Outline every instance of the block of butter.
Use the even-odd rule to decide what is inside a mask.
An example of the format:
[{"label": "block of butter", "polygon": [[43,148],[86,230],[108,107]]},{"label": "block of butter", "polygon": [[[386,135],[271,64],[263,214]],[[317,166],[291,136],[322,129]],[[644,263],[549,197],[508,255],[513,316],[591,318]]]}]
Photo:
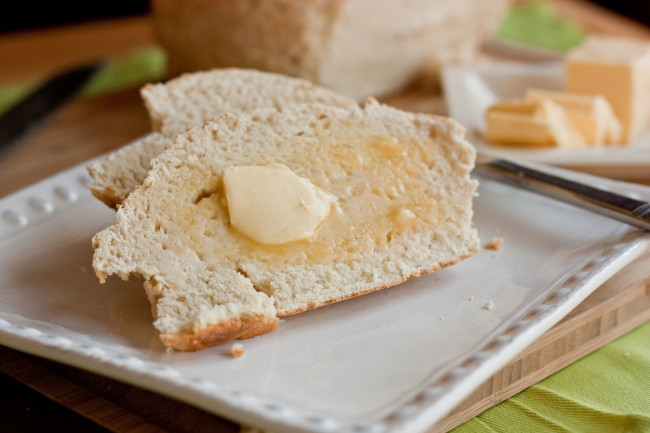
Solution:
[{"label": "block of butter", "polygon": [[609,102],[622,125],[624,142],[631,142],[650,126],[650,43],[629,38],[615,37],[591,36],[584,43],[567,54],[565,61],[566,71],[566,87],[569,92],[589,95],[602,94]]},{"label": "block of butter", "polygon": [[524,100],[532,102],[540,102],[544,100],[549,100],[563,107],[569,120],[573,125],[584,137],[587,144],[592,145],[617,144],[621,142],[622,134],[622,127],[606,98],[601,95],[582,95],[556,91],[537,89],[527,89]]},{"label": "block of butter", "polygon": [[585,139],[570,121],[564,109],[558,104],[547,99],[539,101],[502,101],[490,107],[486,114],[487,127],[485,135],[488,140],[495,143],[505,145],[543,147],[581,147],[586,145]]}]

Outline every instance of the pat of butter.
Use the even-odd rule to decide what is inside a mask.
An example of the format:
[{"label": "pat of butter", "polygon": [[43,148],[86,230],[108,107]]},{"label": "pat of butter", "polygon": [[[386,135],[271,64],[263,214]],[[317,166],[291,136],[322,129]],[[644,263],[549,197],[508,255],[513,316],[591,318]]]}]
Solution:
[{"label": "pat of butter", "polygon": [[263,166],[233,166],[225,169],[223,177],[231,225],[241,233],[260,243],[274,245],[301,240],[310,239],[321,223],[328,217],[332,202],[337,201],[335,197],[319,188],[306,179],[298,176],[286,166],[279,164],[271,164]]},{"label": "pat of butter", "polygon": [[566,71],[566,87],[569,92],[591,95],[601,94],[608,100],[622,125],[624,142],[632,141],[650,126],[650,43],[634,39],[619,37],[591,36],[582,44],[567,54],[565,61]]},{"label": "pat of butter", "polygon": [[568,119],[566,112],[562,107],[549,100],[541,101],[506,101],[500,102],[490,107],[486,114],[487,129],[485,133],[487,139],[497,144],[510,145],[522,145],[548,147],[580,147],[585,145],[585,139]]},{"label": "pat of butter", "polygon": [[537,89],[527,89],[524,100],[532,102],[540,102],[544,100],[549,100],[561,106],[566,110],[568,119],[573,125],[585,138],[587,144],[598,145],[620,143],[622,136],[622,128],[620,123],[607,100],[601,95],[581,95],[562,92]]}]

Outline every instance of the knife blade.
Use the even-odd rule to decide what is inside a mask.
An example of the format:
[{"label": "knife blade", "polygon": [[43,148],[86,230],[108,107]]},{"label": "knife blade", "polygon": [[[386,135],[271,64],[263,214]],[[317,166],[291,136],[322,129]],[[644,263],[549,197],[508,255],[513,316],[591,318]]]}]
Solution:
[{"label": "knife blade", "polygon": [[650,232],[650,203],[594,187],[545,172],[541,169],[533,168],[511,161],[478,153],[476,161],[475,171],[483,176],[529,190],[602,215],[609,217]]},{"label": "knife blade", "polygon": [[5,154],[31,132],[51,114],[53,113],[76,94],[82,87],[102,66],[103,62],[96,62],[91,64],[82,65],[58,74],[47,80],[28,96],[0,116],[0,156]]}]

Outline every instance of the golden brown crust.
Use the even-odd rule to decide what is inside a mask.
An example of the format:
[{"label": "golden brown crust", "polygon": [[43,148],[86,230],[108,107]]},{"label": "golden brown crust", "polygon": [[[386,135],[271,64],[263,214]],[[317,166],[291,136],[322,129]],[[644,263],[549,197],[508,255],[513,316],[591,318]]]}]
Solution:
[{"label": "golden brown crust", "polygon": [[[121,197],[102,194],[102,191],[91,187],[91,193],[98,199],[111,208],[116,209],[118,205],[123,201]],[[103,192],[110,192],[108,188]]]},{"label": "golden brown crust", "polygon": [[451,266],[472,256],[478,252],[478,249],[473,249],[467,254],[459,257],[455,260],[441,264],[437,267],[432,268],[418,272],[406,277],[401,278],[385,285],[374,288],[364,291],[355,293],[349,296],[330,299],[319,304],[310,305],[309,307],[302,308],[287,312],[278,313],[278,317],[284,317],[293,315],[332,304],[340,302],[374,292],[398,285],[407,281],[408,280],[432,273],[446,267]]},{"label": "golden brown crust", "polygon": [[[277,319],[262,315],[257,315],[247,319],[236,318],[217,324],[213,324],[194,332],[170,335],[163,334],[160,338],[165,345],[176,350],[189,351],[197,351],[213,345],[217,345],[235,339],[247,339],[273,331],[277,328]],[[319,304],[287,313],[279,314],[280,317],[298,314],[313,309],[340,302],[397,285],[414,278],[437,271],[445,267],[453,265],[472,256],[478,250],[473,250],[453,261],[444,263],[437,267],[422,271],[381,286],[349,296],[332,299]]]},{"label": "golden brown crust", "polygon": [[177,350],[188,351],[195,351],[203,349],[209,346],[220,344],[235,339],[245,339],[250,338],[270,332],[276,329],[278,323],[277,318],[273,318],[260,314],[245,319],[239,318],[234,318],[228,321],[209,325],[195,332],[191,332],[180,334],[161,334],[160,339],[166,346]]},{"label": "golden brown crust", "polygon": [[[205,70],[215,67],[236,66],[277,72],[292,76],[300,76],[312,80],[316,80],[319,69],[321,46],[327,43],[325,39],[342,5],[342,1],[300,1],[284,0],[253,2],[234,2],[227,0],[197,0],[190,2],[171,0],[155,0],[151,4],[155,34],[168,53],[168,68],[172,76],[188,71]],[[210,45],[210,49],[205,49],[206,42]]]}]

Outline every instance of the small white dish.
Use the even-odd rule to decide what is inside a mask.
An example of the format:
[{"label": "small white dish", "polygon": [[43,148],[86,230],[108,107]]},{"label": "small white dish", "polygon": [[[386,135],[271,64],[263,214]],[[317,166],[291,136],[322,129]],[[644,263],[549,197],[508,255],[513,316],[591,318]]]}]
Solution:
[{"label": "small white dish", "polygon": [[500,100],[509,99],[521,99],[528,88],[539,88],[553,90],[564,90],[564,68],[562,63],[521,63],[501,62],[476,66],[459,67],[447,67],[443,72],[443,87],[449,115],[467,128],[468,138],[477,148],[506,158],[578,168],[591,167],[603,167],[608,170],[599,170],[609,175],[624,178],[644,178],[650,176],[650,130],[634,142],[626,146],[614,146],[591,148],[574,148],[570,149],[548,148],[535,149],[498,146],[488,142],[482,137],[485,130],[485,113],[488,107]]},{"label": "small white dish", "polygon": [[[497,235],[506,241],[500,251],[483,250],[458,265],[373,294],[290,317],[272,333],[243,342],[246,354],[234,360],[227,344],[192,353],[166,352],[152,325],[149,305],[139,279],[123,282],[115,278],[100,286],[91,268],[91,236],[114,221],[114,213],[90,195],[83,166],[78,166],[0,200],[0,344],[95,372],[176,398],[235,421],[279,433],[312,432],[420,433],[439,420],[483,382],[569,312],[591,292],[650,246],[650,235],[611,220],[551,200],[483,179],[475,206],[475,223],[484,242]],[[575,178],[637,197],[650,198],[649,189],[576,174]]]}]

